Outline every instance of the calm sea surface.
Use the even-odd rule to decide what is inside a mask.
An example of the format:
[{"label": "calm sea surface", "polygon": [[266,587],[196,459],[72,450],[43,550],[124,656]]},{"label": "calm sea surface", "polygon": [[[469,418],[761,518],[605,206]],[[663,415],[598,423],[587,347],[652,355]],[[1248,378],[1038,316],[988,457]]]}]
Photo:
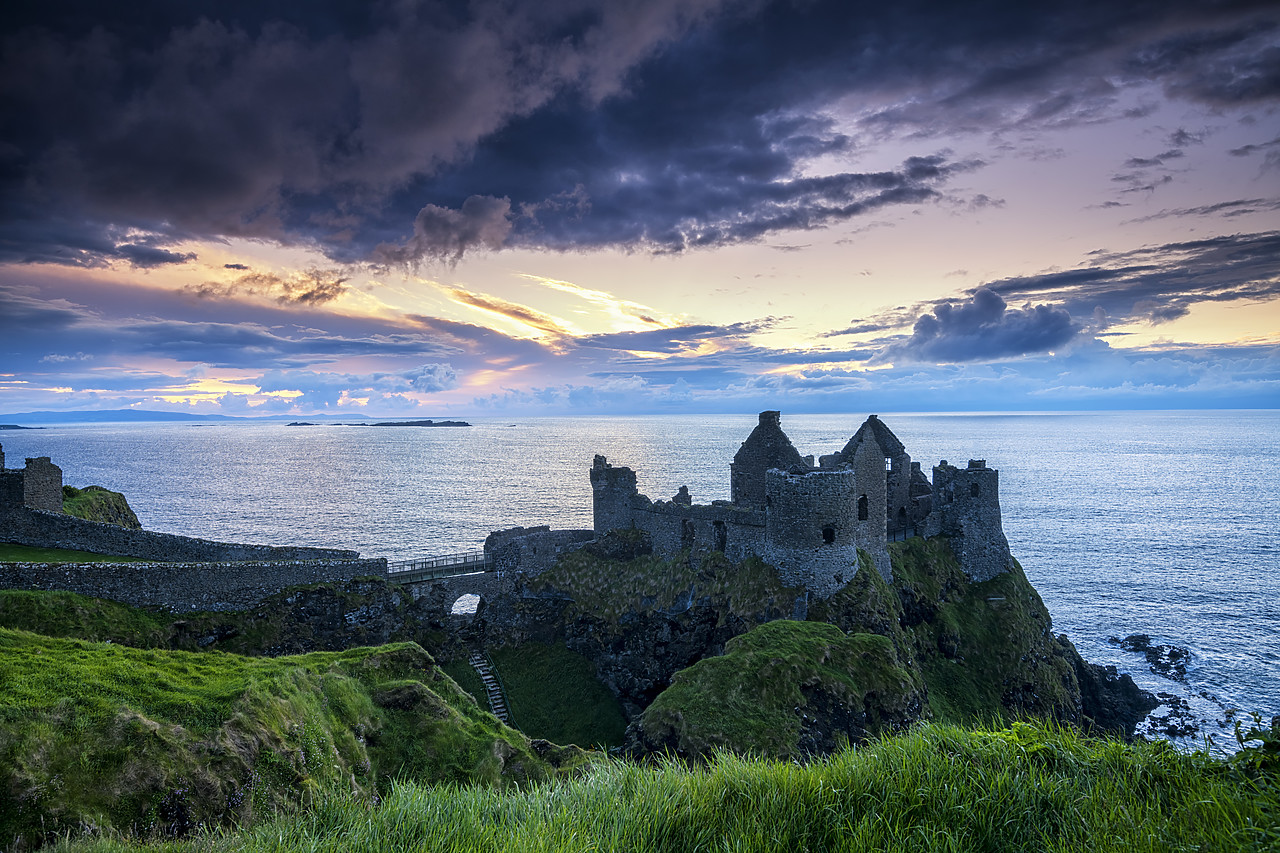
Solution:
[{"label": "calm sea surface", "polygon": [[[942,458],[959,465],[978,457],[999,470],[1005,530],[1013,551],[1054,617],[1055,630],[1069,634],[1086,658],[1130,672],[1145,688],[1184,695],[1215,732],[1224,706],[1280,714],[1280,412],[887,415],[883,418],[927,471]],[[52,456],[70,485],[99,484],[124,492],[148,529],[224,540],[353,548],[367,555],[405,558],[478,548],[489,531],[514,525],[591,526],[591,494],[587,474],[594,453],[636,469],[642,493],[665,499],[687,484],[697,503],[729,498],[728,463],[757,420],[752,416],[482,419],[469,428],[291,427],[273,424],[71,426],[0,433],[8,464],[20,467],[25,456]],[[865,415],[784,415],[783,427],[802,454],[822,455],[843,447]],[[1106,638],[1134,633],[1187,647],[1194,656],[1185,686],[1150,674],[1142,658],[1109,645]]]}]

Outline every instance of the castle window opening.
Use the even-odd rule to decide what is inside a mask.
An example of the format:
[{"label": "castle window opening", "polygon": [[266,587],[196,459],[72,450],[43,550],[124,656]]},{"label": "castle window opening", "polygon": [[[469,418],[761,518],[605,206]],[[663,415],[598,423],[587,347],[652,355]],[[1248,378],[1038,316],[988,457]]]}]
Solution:
[{"label": "castle window opening", "polygon": [[681,547],[684,549],[691,549],[695,543],[695,530],[693,522],[689,520],[682,521],[681,538]]},{"label": "castle window opening", "polygon": [[724,521],[716,520],[713,525],[714,529],[715,543],[715,550],[722,552],[726,551],[727,543],[727,529]]},{"label": "castle window opening", "polygon": [[832,545],[835,541],[835,528],[827,524],[822,530],[822,535],[824,544]]},{"label": "castle window opening", "polygon": [[885,461],[885,465],[886,471],[892,471],[892,458],[886,456]]},{"label": "castle window opening", "polygon": [[980,489],[979,484],[973,482],[970,486],[970,497],[978,497],[980,493]]},{"label": "castle window opening", "polygon": [[857,504],[858,510],[858,521],[865,521],[869,519],[868,504],[868,499],[866,493],[859,496]]}]

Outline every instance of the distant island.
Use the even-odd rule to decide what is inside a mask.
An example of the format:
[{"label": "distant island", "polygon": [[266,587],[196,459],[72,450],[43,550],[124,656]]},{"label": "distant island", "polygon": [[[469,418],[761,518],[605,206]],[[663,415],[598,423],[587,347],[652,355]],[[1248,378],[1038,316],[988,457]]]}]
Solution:
[{"label": "distant island", "polygon": [[[468,422],[450,420],[438,421],[426,420],[387,422],[363,423],[341,423],[327,424],[333,426],[350,426],[365,427],[369,426],[382,427],[468,427],[472,425]],[[286,426],[316,426],[319,424],[308,422],[291,422]]]},{"label": "distant island", "polygon": [[13,424],[0,424],[0,430],[14,430],[37,429],[42,429],[39,427],[30,427]]}]

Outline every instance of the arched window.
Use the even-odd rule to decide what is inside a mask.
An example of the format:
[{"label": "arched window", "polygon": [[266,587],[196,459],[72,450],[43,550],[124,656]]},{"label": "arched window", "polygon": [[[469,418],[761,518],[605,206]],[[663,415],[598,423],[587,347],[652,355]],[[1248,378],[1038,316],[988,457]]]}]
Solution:
[{"label": "arched window", "polygon": [[970,497],[978,497],[980,493],[979,483],[972,483],[970,486]]},{"label": "arched window", "polygon": [[869,516],[868,509],[868,502],[867,495],[865,493],[858,498],[858,521],[867,521]]},{"label": "arched window", "polygon": [[823,528],[822,532],[823,542],[829,545],[835,542],[835,528],[829,525]]}]

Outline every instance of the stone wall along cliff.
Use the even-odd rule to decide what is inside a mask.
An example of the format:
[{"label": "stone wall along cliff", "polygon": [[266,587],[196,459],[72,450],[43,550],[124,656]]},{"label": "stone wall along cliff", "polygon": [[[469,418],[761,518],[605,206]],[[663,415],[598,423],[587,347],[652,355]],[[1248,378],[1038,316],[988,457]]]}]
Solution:
[{"label": "stone wall along cliff", "polygon": [[264,599],[289,587],[341,582],[364,576],[386,576],[386,559],[258,560],[239,562],[118,563],[52,564],[26,563],[0,563],[0,588],[66,591],[92,597],[109,599],[136,606],[181,611],[232,611],[253,608]]},{"label": "stone wall along cliff", "polygon": [[[291,560],[353,560],[359,557],[357,552],[348,550],[285,546],[273,546],[226,543],[157,532],[124,528],[77,518],[63,514],[20,507],[0,508],[0,540],[35,547],[59,548],[163,562],[198,561]],[[59,503],[61,499],[61,487],[59,483]]]}]

